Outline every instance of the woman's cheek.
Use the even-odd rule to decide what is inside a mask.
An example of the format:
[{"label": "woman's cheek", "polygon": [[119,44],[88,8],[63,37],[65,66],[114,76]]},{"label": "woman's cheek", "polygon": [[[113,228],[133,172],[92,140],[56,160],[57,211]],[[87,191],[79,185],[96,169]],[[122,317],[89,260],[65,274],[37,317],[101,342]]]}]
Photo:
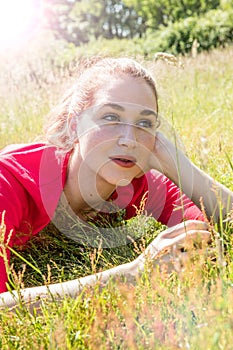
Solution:
[{"label": "woman's cheek", "polygon": [[98,131],[94,132],[91,136],[91,142],[95,144],[96,145],[104,144],[109,143],[116,140],[117,139],[117,135],[115,131],[114,133],[114,130],[108,129],[110,130],[100,129]]},{"label": "woman's cheek", "polygon": [[145,132],[145,135],[141,136],[140,140],[138,142],[146,148],[147,150],[152,151],[154,149],[155,145],[155,136],[151,134],[148,131],[147,135]]},{"label": "woman's cheek", "polygon": [[102,156],[106,153],[111,145],[112,148],[113,144],[113,140],[115,143],[115,138],[113,132],[112,134],[104,132],[104,131],[100,129],[91,132],[84,136],[82,140],[80,140],[80,147],[85,154],[94,157]]}]

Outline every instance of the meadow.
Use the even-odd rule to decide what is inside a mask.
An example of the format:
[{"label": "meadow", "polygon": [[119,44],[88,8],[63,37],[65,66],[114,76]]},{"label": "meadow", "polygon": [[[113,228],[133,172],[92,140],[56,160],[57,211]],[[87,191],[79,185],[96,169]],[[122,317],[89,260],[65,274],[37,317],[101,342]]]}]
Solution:
[{"label": "meadow", "polygon": [[[164,264],[161,268],[150,262],[141,277],[129,282],[122,278],[110,281],[106,287],[97,286],[85,289],[77,298],[45,302],[39,314],[31,314],[23,304],[15,313],[0,311],[0,349],[7,349],[159,349],[163,350],[188,349],[197,350],[232,349],[233,338],[233,223],[222,221],[213,227],[219,234],[213,237],[211,254],[207,254],[205,248],[197,251],[193,250],[189,252],[189,259],[181,269],[169,272]],[[162,59],[145,61],[140,57],[136,57],[152,71],[157,82],[159,97],[160,113],[177,131],[184,150],[194,163],[233,191],[233,64],[233,46],[193,56],[179,57],[173,62]],[[30,51],[19,57],[1,57],[0,62],[0,148],[12,143],[27,143],[43,137],[43,123],[49,110],[75,78],[75,68],[73,63],[59,61],[59,56],[38,58],[35,53]],[[34,238],[25,249],[16,252],[12,260],[13,264],[11,273],[12,285],[16,288],[46,283],[62,281],[97,272],[131,260],[141,252],[163,227],[151,218],[146,219],[139,216],[128,223],[128,232],[142,237],[135,242],[126,246],[108,249],[83,247],[63,236],[54,227],[49,226]]]}]

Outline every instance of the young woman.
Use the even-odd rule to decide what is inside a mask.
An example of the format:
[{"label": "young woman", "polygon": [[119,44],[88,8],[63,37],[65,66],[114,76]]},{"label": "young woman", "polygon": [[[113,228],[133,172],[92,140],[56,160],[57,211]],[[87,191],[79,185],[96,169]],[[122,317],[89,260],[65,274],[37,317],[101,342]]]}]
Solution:
[{"label": "young woman", "polygon": [[[16,292],[6,292],[7,271],[10,255],[9,247],[22,245],[51,221],[64,233],[75,240],[94,245],[96,241],[92,231],[84,226],[87,221],[101,222],[112,218],[120,211],[123,219],[128,219],[136,215],[143,201],[144,212],[169,227],[156,238],[141,256],[134,261],[94,275],[54,285],[29,288],[21,291],[22,298],[25,302],[51,294],[59,298],[65,295],[75,296],[87,284],[94,284],[98,278],[105,283],[113,275],[134,275],[143,269],[145,258],[148,254],[154,259],[164,249],[176,244],[182,245],[188,236],[193,237],[200,235],[205,239],[209,238],[208,226],[199,208],[201,196],[208,216],[217,219],[220,207],[225,216],[233,203],[232,193],[199,170],[157,130],[159,123],[157,93],[154,80],[148,71],[135,61],[127,58],[104,58],[90,61],[80,67],[75,85],[51,113],[46,131],[46,143],[11,146],[4,148],[0,155],[0,212],[4,221],[3,227],[2,252],[0,259],[0,279],[1,305],[14,306],[19,298]],[[108,239],[110,231],[107,227],[102,229],[104,239]],[[76,226],[83,227],[83,237],[77,236]],[[221,191],[223,205],[219,204],[217,191]],[[118,241],[110,240],[110,244],[116,245]],[[181,190],[188,195],[182,195]],[[218,189],[212,191],[213,186]]]}]

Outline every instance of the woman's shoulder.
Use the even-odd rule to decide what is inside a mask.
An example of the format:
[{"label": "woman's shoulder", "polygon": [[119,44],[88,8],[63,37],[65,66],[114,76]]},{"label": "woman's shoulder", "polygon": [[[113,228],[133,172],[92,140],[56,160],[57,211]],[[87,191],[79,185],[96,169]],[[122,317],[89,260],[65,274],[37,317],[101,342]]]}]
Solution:
[{"label": "woman's shoulder", "polygon": [[4,171],[13,174],[15,178],[17,178],[20,183],[27,181],[27,183],[47,183],[57,179],[60,175],[63,183],[66,176],[66,173],[69,157],[68,153],[61,157],[57,153],[57,147],[43,143],[30,143],[32,144],[9,145],[0,152],[0,172]]}]

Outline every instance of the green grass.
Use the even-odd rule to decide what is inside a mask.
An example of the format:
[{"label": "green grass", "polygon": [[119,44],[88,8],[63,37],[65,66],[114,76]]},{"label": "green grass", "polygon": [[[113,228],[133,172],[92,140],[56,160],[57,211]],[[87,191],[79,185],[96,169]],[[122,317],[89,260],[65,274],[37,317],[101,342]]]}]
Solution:
[{"label": "green grass", "polygon": [[[189,259],[182,271],[169,274],[165,266],[161,269],[155,266],[149,266],[143,276],[135,281],[128,282],[122,279],[111,281],[104,289],[97,285],[93,288],[87,288],[74,300],[68,298],[60,302],[46,302],[38,316],[32,315],[23,308],[19,314],[0,312],[0,349],[7,349],[173,349],[228,349],[232,349],[233,335],[233,225],[229,224],[218,228],[224,241],[224,256],[218,248],[210,255],[206,255],[204,250],[197,253],[191,251]],[[182,65],[178,66],[170,65],[161,61],[144,63],[153,69],[158,85],[160,100],[160,112],[178,131],[187,153],[195,163],[233,191],[233,173],[232,169],[233,105],[233,47],[200,55],[195,58],[182,58]],[[22,258],[13,255],[14,283],[27,286],[67,280],[105,269],[134,259],[163,227],[151,219],[147,223],[145,231],[139,217],[128,223],[128,234],[144,235],[137,243],[109,249],[98,249],[82,246],[62,235],[51,225],[31,240],[23,250],[16,250]],[[4,68],[0,83],[1,96],[0,119],[0,148],[10,143],[30,142],[42,131],[43,119],[51,106],[55,103],[69,79],[67,71],[52,67],[46,59],[31,53],[20,58],[17,67],[10,62],[8,66],[1,64]],[[38,78],[28,79],[28,71],[36,73]],[[28,263],[22,279],[19,272],[24,270],[25,259]],[[52,77],[47,82],[45,78],[52,69]],[[32,55],[33,69],[27,66]]]}]

